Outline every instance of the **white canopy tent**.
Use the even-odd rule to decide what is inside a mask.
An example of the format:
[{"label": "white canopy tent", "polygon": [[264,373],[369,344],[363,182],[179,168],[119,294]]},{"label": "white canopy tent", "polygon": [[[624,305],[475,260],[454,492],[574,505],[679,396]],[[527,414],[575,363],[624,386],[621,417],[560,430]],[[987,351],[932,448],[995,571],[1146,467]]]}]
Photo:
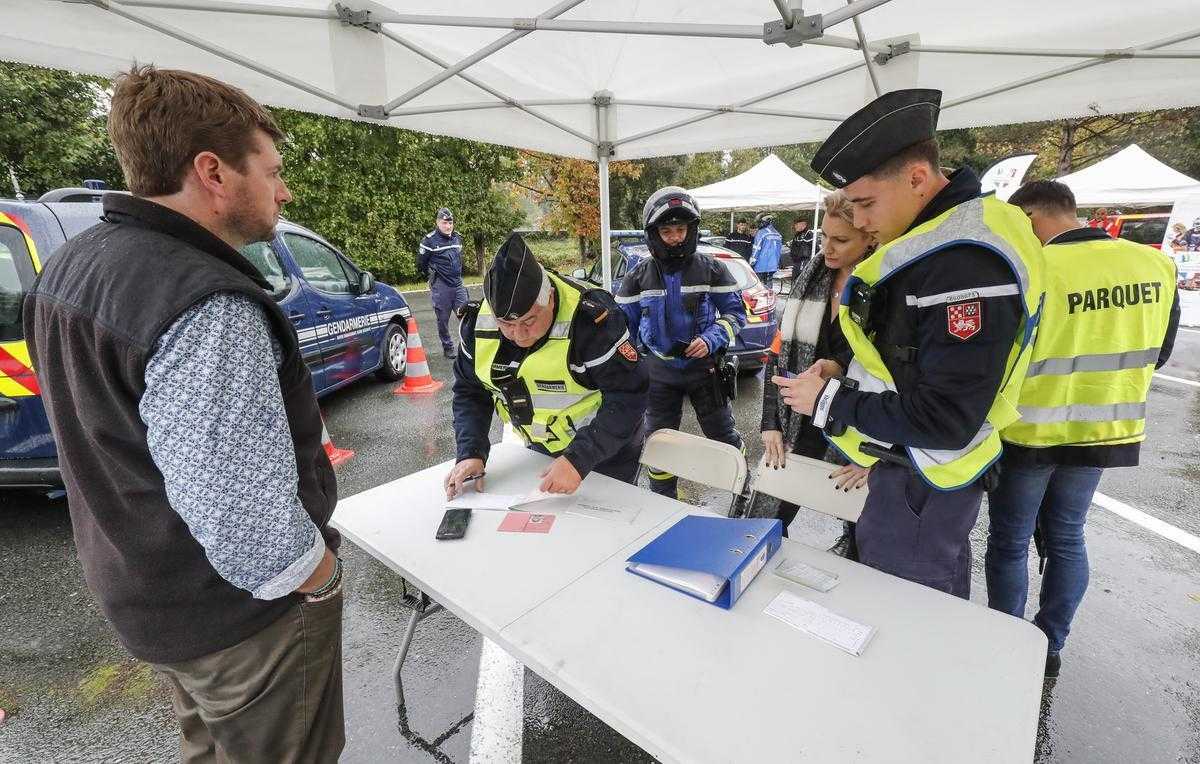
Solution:
[{"label": "white canopy tent", "polygon": [[784,144],[821,139],[843,118],[879,92],[917,85],[944,90],[941,127],[962,127],[1199,104],[1200,100],[1200,25],[1193,0],[1163,0],[1137,7],[1137,24],[1114,23],[1131,12],[1127,0],[1018,1],[987,4],[931,0],[812,0],[801,10],[798,0],[605,0],[347,0],[337,4],[322,0],[5,0],[0,58],[109,76],[136,61],[203,72],[240,86],[263,103],[600,161],[602,237],[608,234],[608,161],[718,149]]},{"label": "white canopy tent", "polygon": [[1076,172],[1056,179],[1070,187],[1080,207],[1120,205],[1144,206],[1155,205],[1172,205],[1181,197],[1190,194],[1200,194],[1200,182],[1164,164],[1134,144],[1101,161]]},{"label": "white canopy tent", "polygon": [[744,173],[688,191],[705,212],[731,212],[741,210],[778,211],[815,208],[828,191],[808,181],[790,168],[774,154],[770,154]]}]

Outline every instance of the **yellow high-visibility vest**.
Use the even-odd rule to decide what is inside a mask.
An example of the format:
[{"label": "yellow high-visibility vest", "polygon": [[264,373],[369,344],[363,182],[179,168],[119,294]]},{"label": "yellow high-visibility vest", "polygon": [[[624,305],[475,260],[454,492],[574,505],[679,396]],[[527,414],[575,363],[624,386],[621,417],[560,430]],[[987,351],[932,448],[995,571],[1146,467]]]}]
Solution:
[{"label": "yellow high-visibility vest", "polygon": [[1043,316],[1019,399],[1020,420],[1006,427],[1000,434],[1004,441],[1031,447],[1133,443],[1144,439],[1147,395],[1168,324],[1176,286],[1176,269],[1170,258],[1151,247],[1120,239],[1096,239],[1045,246],[1047,292]]},{"label": "yellow high-visibility vest", "polygon": [[[870,287],[880,284],[926,255],[951,245],[968,244],[984,247],[1002,256],[1011,268],[1024,311],[1025,322],[1010,351],[1003,382],[982,426],[963,448],[951,450],[922,449],[901,444],[924,479],[935,487],[946,491],[968,485],[979,477],[999,456],[1002,448],[999,431],[1017,419],[1018,394],[1030,359],[1029,346],[1035,330],[1043,289],[1042,279],[1043,251],[1025,214],[1016,207],[989,196],[967,201],[920,225],[879,249],[857,266],[847,284],[839,310],[839,322],[854,354],[847,376],[857,381],[862,392],[898,392],[893,379],[870,337],[851,315],[851,294],[860,282]],[[846,457],[863,467],[873,465],[877,459],[860,452],[860,444],[869,441],[890,449],[891,444],[873,439],[849,426],[844,434],[829,438]],[[1002,294],[1005,287],[989,287],[935,296],[945,304]]]},{"label": "yellow high-visibility vest", "polygon": [[578,430],[591,422],[601,406],[602,398],[600,391],[581,386],[572,377],[569,360],[571,322],[580,303],[582,292],[580,288],[548,271],[546,272],[557,291],[556,315],[547,340],[535,352],[528,354],[515,371],[515,375],[524,382],[530,396],[533,413],[531,425],[513,422],[503,393],[493,380],[493,363],[500,348],[502,339],[493,311],[485,299],[481,304],[476,321],[474,367],[478,379],[492,393],[497,412],[505,422],[510,422],[527,444],[537,444],[550,453],[559,453],[568,446]]}]

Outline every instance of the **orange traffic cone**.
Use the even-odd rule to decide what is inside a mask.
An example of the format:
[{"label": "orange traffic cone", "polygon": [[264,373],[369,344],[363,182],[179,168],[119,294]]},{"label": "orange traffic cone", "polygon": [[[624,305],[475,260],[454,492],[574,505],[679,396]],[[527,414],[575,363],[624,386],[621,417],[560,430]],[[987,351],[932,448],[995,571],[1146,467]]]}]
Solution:
[{"label": "orange traffic cone", "polygon": [[393,392],[398,395],[425,395],[434,393],[442,387],[443,383],[432,378],[415,317],[410,316],[408,320],[407,355],[407,367],[406,374],[403,384],[395,388]]},{"label": "orange traffic cone", "polygon": [[346,462],[356,454],[353,450],[338,448],[333,443],[326,427],[322,415],[322,444],[327,455],[331,463],[335,468]]}]

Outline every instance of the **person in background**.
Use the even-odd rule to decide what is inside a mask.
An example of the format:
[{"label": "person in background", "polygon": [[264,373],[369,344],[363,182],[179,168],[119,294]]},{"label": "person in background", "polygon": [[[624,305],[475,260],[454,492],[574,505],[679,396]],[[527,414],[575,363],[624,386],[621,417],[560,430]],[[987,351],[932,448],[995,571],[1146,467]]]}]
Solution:
[{"label": "person in background", "polygon": [[748,230],[748,223],[744,220],[739,220],[736,224],[735,230],[727,237],[725,247],[739,254],[745,261],[749,262],[753,245],[753,239]]},{"label": "person in background", "polygon": [[[700,210],[694,199],[682,188],[669,185],[651,194],[643,209],[643,225],[651,256],[640,260],[624,277],[615,296],[632,331],[647,352],[646,362],[651,380],[646,419],[647,432],[680,427],[683,398],[689,398],[704,436],[745,450],[744,444],[735,427],[732,409],[721,384],[719,361],[746,323],[746,313],[739,286],[728,268],[717,259],[697,251]],[[651,490],[674,498],[677,494],[677,478],[669,473],[650,471]]]},{"label": "person in background", "polygon": [[789,243],[789,251],[793,272],[797,273],[803,269],[813,255],[817,238],[814,232],[810,230],[808,222],[802,219],[797,219],[793,224],[793,236]]},{"label": "person in background", "polygon": [[453,409],[457,454],[456,464],[445,480],[447,499],[458,495],[469,477],[481,476],[490,451],[489,433],[494,410],[499,412],[531,449],[557,458],[541,476],[540,490],[556,493],[573,493],[591,470],[632,484],[636,476],[644,437],[642,426],[648,386],[645,364],[633,346],[624,315],[607,291],[579,284],[542,267],[519,235],[513,233],[497,254],[484,281],[484,301],[467,305],[460,328],[461,346],[455,369]]},{"label": "person in background", "polygon": [[341,561],[335,556],[340,536],[328,523],[337,499],[336,479],[322,443],[322,419],[293,324],[271,296],[270,285],[237,248],[273,239],[281,208],[290,201],[277,144],[285,138],[268,111],[239,90],[199,74],[140,66],[115,78],[107,129],[131,193],[104,194],[102,222],[67,242],[48,263],[24,303],[24,327],[58,452],[83,576],[124,646],[166,678],[173,690],[184,761],[334,762],[344,747],[341,641],[342,628]]},{"label": "person in background", "polygon": [[1045,565],[1035,623],[1049,638],[1045,677],[1056,678],[1073,616],[1086,590],[1090,574],[1083,530],[1092,498],[1105,468],[1137,466],[1141,441],[1145,438],[1147,397],[1154,371],[1169,361],[1181,313],[1173,260],[1155,248],[1112,237],[1100,228],[1079,225],[1075,217],[1076,203],[1069,186],[1053,181],[1038,181],[1024,184],[1009,200],[1029,215],[1036,235],[1045,244],[1046,296],[1030,365],[1018,400],[1021,420],[1000,431],[1004,444],[999,484],[988,493],[990,522],[985,563],[989,607],[1024,618],[1028,591],[1027,560],[1030,539],[1039,531]]},{"label": "person in background", "polygon": [[[813,426],[810,416],[794,412],[780,400],[779,388],[768,381],[772,377],[786,373],[799,375],[819,363],[833,364],[825,372],[832,376],[841,376],[849,366],[851,351],[839,324],[838,313],[841,293],[855,265],[870,253],[874,246],[870,235],[852,225],[853,211],[843,192],[834,192],[823,200],[822,236],[825,243],[822,260],[809,262],[797,272],[784,307],[776,340],[778,346],[770,356],[765,370],[761,431],[767,466],[776,469],[785,468],[787,452],[844,465],[833,473],[839,488],[848,491],[866,485],[869,470],[850,463],[828,444],[821,429]],[[851,559],[858,558],[853,535],[854,523],[845,522],[842,535],[830,550]],[[784,524],[784,536],[799,510],[795,504],[780,502],[776,516]]]},{"label": "person in background", "polygon": [[778,269],[783,246],[782,236],[775,228],[773,223],[774,215],[764,214],[759,219],[760,228],[755,233],[751,256],[749,263],[764,284],[769,286],[774,272]]},{"label": "person in background", "polygon": [[417,269],[421,276],[429,280],[433,305],[437,321],[439,335],[445,357],[451,359],[455,358],[455,344],[449,323],[450,317],[466,304],[468,295],[462,279],[462,239],[454,230],[454,216],[448,208],[442,207],[436,212],[436,228],[425,236],[420,244],[417,259]]}]

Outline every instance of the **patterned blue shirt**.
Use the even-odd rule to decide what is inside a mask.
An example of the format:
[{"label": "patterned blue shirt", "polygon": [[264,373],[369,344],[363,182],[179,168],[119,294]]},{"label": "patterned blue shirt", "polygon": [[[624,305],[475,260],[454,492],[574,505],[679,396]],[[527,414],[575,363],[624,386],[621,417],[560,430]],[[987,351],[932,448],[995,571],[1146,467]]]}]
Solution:
[{"label": "patterned blue shirt", "polygon": [[244,295],[217,293],[187,310],[161,335],[145,372],[146,389],[139,406],[152,458],[164,477],[167,499],[203,548],[214,569],[227,581],[261,599],[275,599],[291,593],[310,576],[324,555],[324,540],[300,502],[295,452],[277,374],[281,354],[262,307]]}]

